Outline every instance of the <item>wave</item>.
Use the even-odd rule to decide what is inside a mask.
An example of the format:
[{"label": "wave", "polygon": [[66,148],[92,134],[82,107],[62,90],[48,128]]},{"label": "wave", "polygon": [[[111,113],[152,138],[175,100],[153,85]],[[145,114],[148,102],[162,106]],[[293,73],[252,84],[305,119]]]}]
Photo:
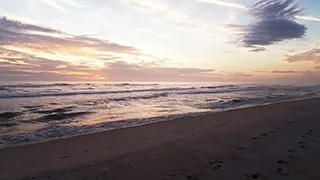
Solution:
[{"label": "wave", "polygon": [[109,99],[107,100],[116,101],[124,101],[131,100],[146,99],[152,99],[156,98],[165,97],[169,96],[170,93],[157,93],[159,94],[155,94],[143,96],[136,96],[130,97],[114,98]]},{"label": "wave", "polygon": [[262,104],[268,102],[268,97],[262,97],[260,98],[239,98],[228,100],[221,100],[217,102],[213,103],[212,108],[217,109],[224,109],[233,108],[245,105],[247,105]]},{"label": "wave", "polygon": [[219,85],[215,86],[206,86],[200,87],[203,89],[217,89],[226,88],[239,87],[238,85]]},{"label": "wave", "polygon": [[66,96],[85,95],[94,95],[113,94],[126,93],[145,92],[157,92],[162,91],[166,92],[175,91],[182,91],[195,89],[194,87],[188,88],[181,88],[176,87],[172,88],[160,88],[156,89],[152,88],[148,89],[142,89],[128,90],[124,90],[100,91],[84,91],[64,92],[40,92],[14,93],[0,93],[0,99],[13,98],[29,98],[38,97],[57,96]]},{"label": "wave", "polygon": [[[41,88],[48,87],[65,86],[77,86],[82,85],[87,86],[94,85],[96,84],[88,83],[81,84],[67,83],[61,83],[43,84],[38,84],[25,83],[21,84],[8,84],[0,85],[0,90],[6,90],[10,88]],[[157,86],[161,84],[153,83],[148,84],[130,83],[121,83],[117,84],[106,84],[104,85],[111,86]]]},{"label": "wave", "polygon": [[[44,128],[31,132],[15,134],[5,135],[0,137],[0,149],[2,141],[2,145],[23,144],[36,141],[40,141],[44,139],[61,137],[77,135],[91,132],[95,132],[110,129],[129,127],[163,121],[188,116],[197,116],[205,113],[185,113],[183,114],[174,114],[162,116],[158,116],[149,118],[145,118],[129,119],[118,121],[109,121],[91,125],[71,126],[66,126],[60,125]],[[45,117],[39,120],[41,121],[50,120],[58,118],[59,121],[61,117],[53,117]],[[89,112],[81,112],[77,114],[71,114],[74,116],[81,115],[79,116],[91,114]]]},{"label": "wave", "polygon": [[25,84],[12,84],[0,85],[0,90],[4,89],[5,90],[11,88],[39,88],[46,87],[63,86],[76,86],[80,84],[74,84],[62,83],[46,84],[31,84],[27,83]]},{"label": "wave", "polygon": [[70,119],[75,118],[81,116],[92,114],[94,113],[92,112],[73,112],[67,113],[63,112],[61,113],[49,114],[35,120],[32,121],[41,122],[45,122],[56,121],[60,121]]},{"label": "wave", "polygon": [[141,84],[137,83],[136,84],[132,83],[121,83],[117,84],[107,84],[105,85],[118,86],[157,86],[161,84],[153,83],[147,84],[149,83],[145,84]]},{"label": "wave", "polygon": [[[153,87],[157,85],[155,84],[134,84],[125,83],[116,85],[114,84],[108,84],[112,86],[124,85],[122,86],[133,85],[131,86],[140,85],[144,86],[148,85],[151,88],[128,89],[116,90],[111,88],[111,89],[99,90],[89,89],[85,88],[85,89],[69,91],[54,91],[42,90],[38,92],[33,91],[29,92],[28,91],[22,92],[0,91],[0,99],[11,98],[31,98],[35,97],[56,96],[64,96],[87,95],[94,95],[113,94],[128,93],[151,92],[169,92],[177,94],[185,95],[202,94],[230,93],[231,92],[259,92],[266,91],[270,92],[275,91],[298,92],[317,93],[319,92],[320,86],[319,85],[307,86],[292,86],[272,85],[274,86],[254,85],[249,86],[241,85],[220,85],[216,86],[188,87],[162,87],[164,88],[157,87]],[[58,84],[23,85],[27,87],[46,86],[74,86],[77,84],[72,84],[56,83]],[[19,85],[9,85],[13,87]],[[155,85],[151,87],[150,85]]]},{"label": "wave", "polygon": [[257,105],[274,102],[286,100],[291,99],[296,99],[304,96],[302,95],[295,95],[297,96],[289,95],[266,95],[268,96],[258,97],[254,97],[240,98],[236,98],[228,100],[221,100],[217,102],[213,103],[212,108],[217,109],[227,109],[232,108],[249,105]]}]

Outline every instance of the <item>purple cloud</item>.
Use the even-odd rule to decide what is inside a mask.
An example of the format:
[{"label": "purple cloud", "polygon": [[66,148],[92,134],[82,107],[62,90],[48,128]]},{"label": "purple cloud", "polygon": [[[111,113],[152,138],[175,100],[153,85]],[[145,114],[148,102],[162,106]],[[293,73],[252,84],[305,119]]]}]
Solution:
[{"label": "purple cloud", "polygon": [[299,15],[300,10],[297,4],[294,4],[294,0],[262,0],[249,8],[249,12],[252,16],[254,18],[252,23],[248,25],[244,26],[240,25],[230,25],[228,26],[234,29],[240,31],[240,45],[246,47],[255,49],[253,51],[257,52],[262,51],[267,49],[260,46],[266,46],[274,44],[282,41],[300,38],[302,38],[305,36],[307,28],[303,25],[299,24],[295,21],[295,16]]},{"label": "purple cloud", "polygon": [[114,43],[107,40],[96,38],[84,36],[79,36],[66,33],[57,30],[36,25],[29,24],[25,24],[18,21],[10,20],[5,17],[0,19],[0,45],[18,45],[21,47],[25,47],[37,50],[38,51],[43,51],[51,53],[56,50],[65,51],[69,48],[73,48],[77,49],[84,48],[88,48],[92,49],[96,51],[113,52],[135,54],[139,54],[139,50],[131,46],[127,46]]}]

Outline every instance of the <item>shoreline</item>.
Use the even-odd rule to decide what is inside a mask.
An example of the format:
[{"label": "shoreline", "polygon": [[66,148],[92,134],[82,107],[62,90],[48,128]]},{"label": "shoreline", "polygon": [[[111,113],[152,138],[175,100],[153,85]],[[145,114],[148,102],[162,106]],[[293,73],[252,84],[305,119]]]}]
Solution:
[{"label": "shoreline", "polygon": [[[293,99],[274,102],[271,102],[254,105],[245,105],[237,107],[219,110],[213,111],[202,112],[198,112],[183,114],[177,114],[167,115],[170,116],[166,118],[162,116],[158,117],[146,118],[143,120],[147,120],[155,118],[156,119],[163,119],[161,120],[155,120],[154,122],[144,123],[139,124],[131,126],[126,126],[118,128],[111,128],[99,131],[95,131],[87,132],[80,134],[71,135],[67,136],[56,137],[43,139],[43,140],[36,141],[32,141],[28,143],[21,143],[3,146],[2,148],[0,145],[0,150],[6,149],[15,148],[23,146],[35,145],[36,144],[47,143],[53,141],[57,141],[71,138],[75,138],[79,136],[84,136],[98,133],[102,133],[108,131],[113,131],[121,129],[134,128],[136,127],[159,123],[181,119],[187,118],[190,117],[197,117],[201,118],[203,116],[212,115],[221,113],[225,113],[235,111],[263,106],[267,106],[269,105],[287,103],[306,100],[313,99],[320,99],[320,95],[315,97],[310,97]],[[123,121],[131,121],[129,120],[120,120]],[[173,117],[169,117],[171,116],[175,116]]]}]

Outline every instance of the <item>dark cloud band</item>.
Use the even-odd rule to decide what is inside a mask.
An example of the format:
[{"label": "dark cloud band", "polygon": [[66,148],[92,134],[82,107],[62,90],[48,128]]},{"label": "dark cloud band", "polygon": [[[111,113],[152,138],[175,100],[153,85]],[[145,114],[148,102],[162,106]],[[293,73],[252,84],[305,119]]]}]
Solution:
[{"label": "dark cloud band", "polygon": [[253,18],[253,22],[247,26],[231,25],[230,27],[240,31],[240,44],[245,47],[252,48],[256,52],[266,50],[261,47],[274,44],[281,41],[295,39],[299,38],[303,38],[306,33],[307,29],[304,25],[298,24],[295,20],[295,16],[299,15],[301,11],[296,3],[295,5],[293,0],[262,0],[255,4],[249,8],[249,12]]}]

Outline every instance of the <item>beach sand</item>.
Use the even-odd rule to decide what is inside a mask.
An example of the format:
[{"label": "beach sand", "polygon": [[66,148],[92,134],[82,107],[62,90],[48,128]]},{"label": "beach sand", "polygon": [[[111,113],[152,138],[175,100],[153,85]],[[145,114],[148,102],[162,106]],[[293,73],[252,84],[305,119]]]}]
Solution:
[{"label": "beach sand", "polygon": [[39,143],[8,148],[0,150],[0,180],[16,179],[67,180],[92,180],[101,179],[124,180],[128,179],[149,180],[204,180],[223,179],[230,180],[261,179],[320,180],[320,121],[320,98],[309,99],[259,106],[194,117],[188,117],[162,122],[140,126],[106,131]]}]

